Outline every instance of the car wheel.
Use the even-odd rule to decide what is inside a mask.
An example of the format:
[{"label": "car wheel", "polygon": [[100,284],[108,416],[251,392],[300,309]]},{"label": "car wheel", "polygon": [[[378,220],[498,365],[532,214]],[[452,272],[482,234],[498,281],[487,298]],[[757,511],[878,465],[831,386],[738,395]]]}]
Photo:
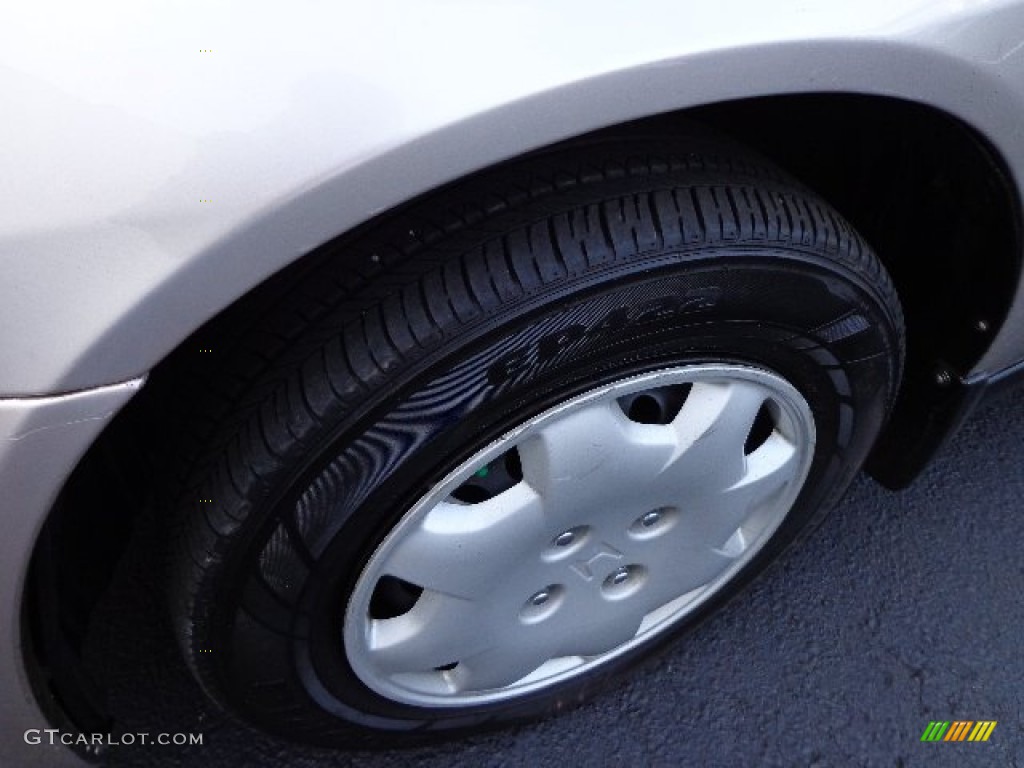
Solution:
[{"label": "car wheel", "polygon": [[339,745],[461,731],[559,711],[700,620],[759,572],[843,491],[869,452],[896,393],[903,354],[903,321],[891,282],[870,250],[834,210],[766,162],[729,145],[693,136],[600,142],[544,153],[466,181],[334,246],[237,347],[258,352],[272,330],[287,327],[289,340],[258,373],[235,374],[245,382],[231,405],[194,416],[208,426],[183,490],[171,589],[175,625],[185,657],[206,692],[231,711],[283,737]]}]

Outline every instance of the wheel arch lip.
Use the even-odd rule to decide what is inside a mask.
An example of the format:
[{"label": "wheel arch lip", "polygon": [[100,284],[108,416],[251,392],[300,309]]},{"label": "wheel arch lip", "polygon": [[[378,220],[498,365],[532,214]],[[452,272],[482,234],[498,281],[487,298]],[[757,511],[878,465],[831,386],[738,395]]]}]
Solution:
[{"label": "wheel arch lip", "polygon": [[46,686],[34,661],[26,619],[26,580],[38,535],[67,475],[115,415],[142,387],[145,379],[140,378],[90,390],[51,397],[0,399],[0,484],[7,498],[17,501],[4,507],[3,535],[0,539],[0,561],[5,565],[0,587],[0,683],[6,693],[0,702],[0,733],[4,737],[5,757],[22,766],[75,766],[84,765],[71,751],[44,736],[42,745],[32,745],[25,736],[29,730],[57,727],[73,735],[75,729],[65,717],[52,692]]},{"label": "wheel arch lip", "polygon": [[[170,200],[169,194],[194,190],[180,177],[117,213],[98,211],[94,222],[61,224],[40,236],[0,231],[0,242],[24,253],[11,261],[11,301],[0,312],[0,346],[13,363],[0,369],[0,393],[18,395],[71,391],[142,375],[204,322],[275,273],[321,245],[430,190],[521,154],[601,128],[651,116],[731,100],[789,94],[850,93],[908,100],[934,107],[964,121],[990,142],[1017,183],[1024,175],[1024,144],[1016,140],[1024,103],[1024,56],[1001,32],[1024,18],[1024,4],[983,3],[969,15],[909,2],[869,4],[856,24],[820,11],[786,35],[770,31],[758,37],[747,23],[733,38],[720,30],[706,42],[692,36],[671,48],[647,54],[639,41],[605,60],[596,54],[555,67],[547,78],[533,77],[525,93],[502,81],[488,100],[467,97],[446,115],[407,116],[397,131],[376,141],[342,131],[332,152],[314,147],[315,166],[302,160],[303,175],[268,172],[264,191],[224,206],[215,218],[196,212],[192,200]],[[1013,311],[976,370],[996,371],[1017,361],[1023,347],[1024,297],[1019,288]],[[294,126],[278,146],[285,164],[302,153],[302,126]],[[247,159],[223,150],[212,158],[213,167]],[[271,135],[270,129],[253,126],[250,148]],[[667,12],[667,3],[648,0],[648,10]],[[406,98],[418,81],[410,72],[410,85],[395,98]],[[295,83],[302,82],[302,72],[290,72]],[[746,12],[766,14],[750,3]],[[53,274],[74,276],[54,282]],[[570,52],[583,56],[577,43]]]}]

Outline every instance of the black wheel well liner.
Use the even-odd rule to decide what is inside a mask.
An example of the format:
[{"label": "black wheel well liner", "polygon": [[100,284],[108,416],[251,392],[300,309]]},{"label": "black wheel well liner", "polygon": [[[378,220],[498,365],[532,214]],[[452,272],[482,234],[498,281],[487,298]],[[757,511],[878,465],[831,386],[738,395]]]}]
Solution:
[{"label": "black wheel well liner", "polygon": [[821,194],[868,240],[892,276],[903,307],[907,328],[907,357],[903,384],[896,408],[869,461],[868,472],[889,488],[906,487],[962,422],[985,387],[985,381],[969,381],[969,375],[1004,324],[1021,278],[1021,205],[1013,179],[1001,156],[977,131],[947,113],[912,102],[871,96],[834,94],[790,96],[725,103],[694,110],[688,116],[725,132],[766,154]]}]

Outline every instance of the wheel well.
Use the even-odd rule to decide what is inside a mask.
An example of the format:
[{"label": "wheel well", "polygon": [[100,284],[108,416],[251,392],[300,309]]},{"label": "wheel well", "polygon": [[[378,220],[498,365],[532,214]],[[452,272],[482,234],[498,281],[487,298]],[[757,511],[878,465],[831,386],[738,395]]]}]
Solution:
[{"label": "wheel well", "polygon": [[907,322],[907,356],[904,378],[896,408],[869,461],[868,470],[877,479],[891,488],[904,487],[915,477],[968,413],[981,387],[965,387],[965,380],[1005,321],[1021,276],[1020,203],[1011,176],[997,152],[973,129],[949,115],[935,109],[896,99],[847,95],[817,95],[748,100],[707,107],[692,112],[689,116],[759,149],[810,186],[838,209],[870,243],[894,279]]},{"label": "wheel well", "polygon": [[1019,273],[1018,222],[1019,205],[1009,175],[994,150],[972,129],[943,112],[904,101],[862,96],[833,95],[784,97],[737,102],[702,108],[690,116],[725,131],[766,154],[817,191],[850,220],[874,248],[896,283],[908,324],[908,368],[942,365],[963,376],[980,359],[1008,312]]},{"label": "wheel well", "polygon": [[[876,476],[891,486],[906,483],[922,467],[961,414],[965,395],[957,383],[977,363],[1006,317],[1019,275],[1019,208],[1014,186],[997,153],[972,129],[940,111],[893,99],[843,95],[804,95],[729,102],[607,128],[601,134],[670,132],[695,121],[759,150],[815,190],[846,216],[874,247],[894,279],[908,322],[908,357],[904,382],[896,412],[869,465]],[[269,280],[198,330],[152,372],[146,388],[114,421],[72,474],[44,530],[35,554],[26,597],[31,654],[36,658],[41,702],[51,701],[79,727],[96,729],[99,698],[81,667],[80,654],[92,610],[111,577],[118,553],[127,545],[138,510],[153,510],[161,476],[173,465],[171,443],[158,437],[168,433],[190,391],[202,392],[205,383],[192,376],[196,350],[221,349],[248,326],[253,317],[276,302],[327,254],[321,248]],[[230,386],[206,396],[231,398]],[[38,617],[56,612],[60,621],[41,622]],[[275,338],[267,343],[287,344],[287,338]]]}]

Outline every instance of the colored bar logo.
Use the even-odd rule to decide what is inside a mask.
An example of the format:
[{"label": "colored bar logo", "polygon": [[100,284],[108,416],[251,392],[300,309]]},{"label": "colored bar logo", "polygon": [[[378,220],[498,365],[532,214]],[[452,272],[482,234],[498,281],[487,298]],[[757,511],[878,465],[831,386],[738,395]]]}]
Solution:
[{"label": "colored bar logo", "polygon": [[958,742],[966,741],[977,742],[988,741],[998,721],[931,721],[920,738],[921,742],[953,741]]}]

